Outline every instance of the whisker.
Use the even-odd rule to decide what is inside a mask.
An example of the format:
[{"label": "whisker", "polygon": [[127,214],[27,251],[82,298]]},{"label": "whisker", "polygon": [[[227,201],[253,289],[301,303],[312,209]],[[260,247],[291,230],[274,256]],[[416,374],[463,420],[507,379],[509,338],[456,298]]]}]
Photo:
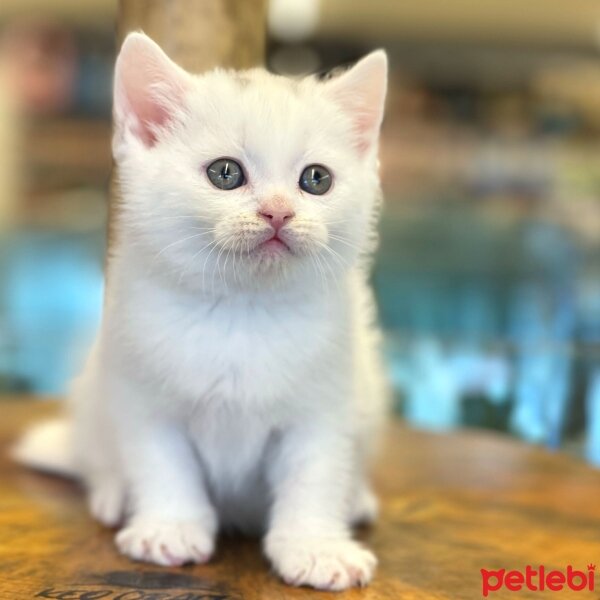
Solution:
[{"label": "whisker", "polygon": [[346,260],[344,260],[342,256],[336,251],[327,244],[321,243],[320,247],[330,253],[330,254],[337,262],[342,268],[346,268],[349,266]]},{"label": "whisker", "polygon": [[[224,251],[227,249],[226,244],[231,240],[233,236],[231,235],[224,241],[226,242],[222,242],[216,260],[216,264],[218,271],[219,277],[222,284],[226,286],[226,283],[221,269],[221,265],[220,258]],[[213,292],[214,297],[214,287],[215,271],[213,268],[212,286]]]},{"label": "whisker", "polygon": [[318,258],[318,254],[315,252],[310,252],[311,262],[315,267],[316,274],[320,277],[323,288],[325,291],[327,288],[327,284],[321,262]]},{"label": "whisker", "polygon": [[[215,291],[215,277],[217,270],[222,284],[226,285],[226,291],[228,291],[228,285],[225,279],[221,270],[221,265],[220,258],[223,252],[227,249],[227,245],[235,238],[235,234],[230,234],[226,239],[221,242],[221,248],[220,248],[216,258],[216,270],[213,266],[213,273],[211,279],[211,292],[213,296],[216,296]],[[211,249],[211,253],[215,249]]]},{"label": "whisker", "polygon": [[201,219],[204,217],[198,214],[192,215],[162,215],[158,212],[153,213],[145,213],[144,216],[154,217],[158,220],[184,219],[188,218]]},{"label": "whisker", "polygon": [[[203,291],[205,288],[205,278],[207,261],[212,254],[217,245],[218,240],[215,239],[213,243],[215,243],[214,244],[210,251],[207,255],[204,262],[202,269],[202,283]],[[214,294],[214,289],[213,291],[213,296]]]},{"label": "whisker", "polygon": [[[244,239],[237,239],[234,246],[233,250],[232,263],[232,267],[234,280],[237,284],[238,282],[238,275],[236,271],[236,268],[237,250],[239,244],[241,248],[241,244],[243,240]],[[240,281],[241,283],[241,278]]]},{"label": "whisker", "polygon": [[180,274],[178,281],[180,284],[184,276],[188,271],[194,260],[197,256],[205,250],[209,248],[211,245],[216,244],[217,240],[215,239],[205,245],[196,252],[194,254],[186,263]]},{"label": "whisker", "polygon": [[356,244],[353,243],[346,239],[336,235],[329,233],[329,238],[341,242],[339,243],[343,243],[352,248],[360,251],[361,247]]},{"label": "whisker", "polygon": [[175,245],[189,240],[195,238],[204,236],[207,233],[199,233],[180,239],[174,241],[169,244],[163,248],[156,254],[152,260],[152,263],[167,250]]},{"label": "whisker", "polygon": [[337,274],[333,268],[325,258],[321,256],[320,259],[322,259],[324,265],[331,277],[331,279],[334,283],[335,285],[337,290],[339,291],[339,278]]}]

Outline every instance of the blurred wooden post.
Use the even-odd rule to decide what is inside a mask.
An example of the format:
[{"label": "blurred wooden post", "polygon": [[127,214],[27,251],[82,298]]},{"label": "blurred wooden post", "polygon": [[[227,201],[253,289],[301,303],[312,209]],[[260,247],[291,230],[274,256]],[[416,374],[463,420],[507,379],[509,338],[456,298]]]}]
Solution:
[{"label": "blurred wooden post", "polygon": [[[184,68],[193,73],[200,73],[218,66],[236,69],[247,69],[264,63],[266,39],[266,24],[267,0],[120,0],[117,27],[118,47],[130,31],[140,30],[147,34],[164,49],[169,56]],[[116,174],[113,174],[109,207],[108,240],[108,258],[115,233],[114,220],[117,209],[119,195]]]},{"label": "blurred wooden post", "polygon": [[129,31],[142,30],[161,46],[172,59],[191,72],[200,72],[218,66],[237,69],[246,69],[263,63],[266,37],[266,18],[267,0],[119,0],[118,29],[119,44]]}]

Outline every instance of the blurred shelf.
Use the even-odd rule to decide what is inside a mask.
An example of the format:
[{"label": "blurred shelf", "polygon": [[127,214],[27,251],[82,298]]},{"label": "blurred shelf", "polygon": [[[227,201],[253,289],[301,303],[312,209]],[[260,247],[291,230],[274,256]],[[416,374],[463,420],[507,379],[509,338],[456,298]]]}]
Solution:
[{"label": "blurred shelf", "polygon": [[113,24],[117,10],[117,0],[51,0],[3,0],[0,4],[0,20],[23,16],[39,19],[45,16],[57,18],[72,23],[90,25],[96,27],[106,26],[107,23]]},{"label": "blurred shelf", "polygon": [[407,2],[383,0],[373,0],[353,3],[351,10],[345,0],[322,0],[318,34],[324,37],[371,40],[379,43],[387,38],[391,42],[424,39],[440,41],[444,40],[459,43],[493,43],[505,45],[553,45],[558,46],[596,48],[598,43],[598,25],[600,21],[600,4],[595,0],[579,0],[575,3],[570,0],[488,0],[481,2],[474,0],[425,0],[418,2]]},{"label": "blurred shelf", "polygon": [[110,174],[112,164],[110,144],[111,134],[111,123],[106,120],[66,118],[34,121],[27,127],[23,141],[26,172],[28,176],[28,188],[48,185],[53,188],[56,184],[68,186],[74,184],[88,183],[95,184],[105,184]]}]

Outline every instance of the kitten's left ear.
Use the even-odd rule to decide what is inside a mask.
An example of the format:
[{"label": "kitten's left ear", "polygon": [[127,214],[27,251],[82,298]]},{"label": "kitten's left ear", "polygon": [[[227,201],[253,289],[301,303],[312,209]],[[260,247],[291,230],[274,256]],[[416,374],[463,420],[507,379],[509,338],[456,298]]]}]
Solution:
[{"label": "kitten's left ear", "polygon": [[126,37],[116,61],[114,87],[114,114],[117,133],[127,128],[147,146],[152,146],[156,143],[157,131],[172,121],[183,105],[185,93],[190,86],[191,76],[168,57],[156,43],[143,33],[133,32]]},{"label": "kitten's left ear", "polygon": [[356,147],[362,155],[374,146],[377,141],[383,116],[387,87],[388,60],[386,52],[380,49],[370,53],[346,72],[326,83],[332,96],[342,110],[346,112],[353,120],[356,137]]}]

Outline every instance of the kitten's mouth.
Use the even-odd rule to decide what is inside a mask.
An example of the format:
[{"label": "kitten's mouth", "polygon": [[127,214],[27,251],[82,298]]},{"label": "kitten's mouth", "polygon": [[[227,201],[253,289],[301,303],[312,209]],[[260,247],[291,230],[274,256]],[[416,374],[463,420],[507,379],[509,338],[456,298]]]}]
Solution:
[{"label": "kitten's mouth", "polygon": [[257,249],[263,249],[270,252],[289,252],[290,248],[285,241],[284,241],[276,234],[270,238],[260,243],[257,247]]}]

